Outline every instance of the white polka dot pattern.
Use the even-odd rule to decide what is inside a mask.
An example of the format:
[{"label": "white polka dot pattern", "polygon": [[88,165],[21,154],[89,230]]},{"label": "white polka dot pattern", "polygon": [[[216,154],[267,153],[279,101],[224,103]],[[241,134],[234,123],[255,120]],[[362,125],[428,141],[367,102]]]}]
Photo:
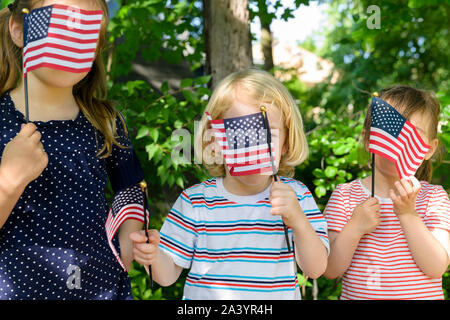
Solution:
[{"label": "white polka dot pattern", "polygon": [[[96,156],[98,146],[103,146],[101,137],[81,112],[75,120],[40,122],[34,122],[42,135],[42,142],[49,157],[48,165],[39,178],[29,184],[20,198],[4,226],[0,230],[0,299],[131,299],[131,292],[128,275],[121,269],[109,247],[104,227],[108,212],[108,207],[104,191],[107,181],[107,173],[114,172],[130,163],[136,164],[137,159],[132,148],[121,149],[115,146],[111,157],[105,160]],[[21,124],[25,122],[23,115],[15,107],[8,93],[0,98],[0,155],[8,142],[19,132]],[[74,265],[79,267],[81,280],[79,287],[73,288],[67,285],[69,267]],[[134,177],[134,184],[142,180],[141,168],[131,170],[140,174]],[[124,136],[119,140],[123,144],[132,147],[128,137]],[[117,236],[114,240],[114,245],[119,248]],[[128,177],[128,184],[133,178]]]}]

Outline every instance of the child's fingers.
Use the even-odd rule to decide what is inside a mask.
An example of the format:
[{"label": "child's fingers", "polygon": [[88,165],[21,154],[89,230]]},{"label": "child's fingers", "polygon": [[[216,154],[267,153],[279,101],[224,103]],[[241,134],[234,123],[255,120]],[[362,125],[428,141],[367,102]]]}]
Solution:
[{"label": "child's fingers", "polygon": [[145,231],[143,230],[139,230],[141,231],[135,231],[131,233],[130,232],[129,239],[136,243],[144,243],[147,241],[147,237],[145,235]]},{"label": "child's fingers", "polygon": [[35,144],[39,144],[42,136],[40,132],[36,130],[30,137],[30,138]]},{"label": "child's fingers", "polygon": [[411,176],[410,179],[413,186],[413,192],[416,193],[421,189],[421,185],[419,181],[415,176]]},{"label": "child's fingers", "polygon": [[32,123],[28,123],[22,126],[20,131],[19,131],[18,135],[21,135],[25,137],[30,137],[37,129],[37,127]]},{"label": "child's fingers", "polygon": [[133,251],[134,257],[133,257],[135,261],[142,265],[151,265],[153,262],[153,258],[148,256],[149,255],[141,254],[143,253]]},{"label": "child's fingers", "polygon": [[271,214],[274,215],[283,215],[284,211],[285,213],[286,207],[284,206],[279,206],[275,207],[272,207],[270,211]]},{"label": "child's fingers", "polygon": [[135,243],[134,246],[135,249],[144,254],[151,254],[155,252],[156,251],[156,247],[154,244],[144,243]]},{"label": "child's fingers", "polygon": [[377,198],[376,197],[372,197],[366,200],[366,204],[369,206],[373,206],[378,204],[379,202]]},{"label": "child's fingers", "polygon": [[285,201],[282,197],[280,197],[274,196],[276,197],[271,197],[270,202],[272,206],[272,207],[276,207],[284,205]]},{"label": "child's fingers", "polygon": [[149,230],[149,241],[150,243],[155,245],[159,244],[160,240],[160,235],[158,231],[156,230]]},{"label": "child's fingers", "polygon": [[399,192],[400,197],[406,197],[407,195],[407,194],[404,188],[400,182],[398,181],[397,180],[394,184],[396,187],[398,194]]},{"label": "child's fingers", "polygon": [[280,189],[279,182],[274,182],[271,187],[270,190],[270,195],[273,196],[277,191],[278,190]]},{"label": "child's fingers", "polygon": [[394,190],[390,189],[389,191],[390,197],[394,203],[399,201],[399,199],[397,195],[395,194]]},{"label": "child's fingers", "polygon": [[400,181],[403,187],[407,194],[407,195],[413,193],[413,188],[412,184],[409,179],[404,179],[400,180]]}]

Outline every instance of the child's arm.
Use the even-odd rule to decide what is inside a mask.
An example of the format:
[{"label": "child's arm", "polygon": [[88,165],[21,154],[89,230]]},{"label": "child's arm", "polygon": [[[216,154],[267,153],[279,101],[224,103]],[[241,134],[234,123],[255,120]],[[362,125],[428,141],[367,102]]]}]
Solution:
[{"label": "child's arm", "polygon": [[412,177],[412,184],[409,180],[405,179],[395,182],[396,192],[390,189],[390,195],[394,204],[394,211],[398,217],[406,238],[410,250],[414,260],[423,273],[432,278],[441,278],[445,272],[449,264],[449,257],[448,253],[449,243],[449,239],[448,232],[435,232],[438,238],[431,232],[417,213],[415,208],[417,196],[421,186],[415,177]]},{"label": "child's arm", "polygon": [[124,221],[119,230],[119,232],[120,254],[121,259],[126,269],[129,270],[131,269],[133,258],[133,242],[130,238],[130,234],[134,232],[142,229],[143,223],[139,221],[132,219]]},{"label": "child's arm", "polygon": [[22,128],[15,138],[6,145],[2,155],[0,167],[0,228],[2,228],[20,197],[29,183],[39,177],[42,172],[46,167],[48,163],[48,157],[43,148],[41,141],[41,135],[34,124],[30,123],[22,126]]},{"label": "child's arm", "polygon": [[295,241],[295,251],[297,264],[304,273],[304,275],[310,278],[315,279],[319,278],[325,271],[327,264],[327,250],[306,217],[302,210],[300,216],[303,216],[299,221],[289,226],[292,228]]},{"label": "child's arm", "polygon": [[158,245],[160,241],[160,236],[158,230],[149,230],[149,243],[146,243],[147,238],[145,235],[144,231],[137,231],[130,234],[130,238],[133,242],[133,251],[134,259],[140,264],[145,266],[152,265],[152,276],[155,281],[162,286],[168,286],[174,283],[180,276],[182,268],[174,263],[173,259],[162,250],[159,249]]},{"label": "child's arm", "polygon": [[353,212],[352,217],[343,228],[340,232],[337,232],[329,230],[330,248],[330,254],[328,257],[328,263],[327,268],[324,274],[325,278],[333,279],[343,275],[350,265],[355,251],[362,236],[375,230],[380,220],[380,215],[379,211],[380,207],[376,198],[370,198],[357,206],[356,206]]},{"label": "child's arm", "polygon": [[306,276],[315,279],[321,276],[326,269],[327,261],[327,249],[322,242],[301,208],[296,194],[293,188],[282,182],[274,182],[270,192],[270,200],[272,207],[271,214],[276,215],[281,215],[285,224],[293,230],[295,241],[295,250],[297,263]]}]

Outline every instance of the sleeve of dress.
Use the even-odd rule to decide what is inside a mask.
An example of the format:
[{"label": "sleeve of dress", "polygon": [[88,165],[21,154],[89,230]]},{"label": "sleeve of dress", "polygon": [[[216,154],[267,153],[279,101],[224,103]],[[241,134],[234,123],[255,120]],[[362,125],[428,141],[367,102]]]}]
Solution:
[{"label": "sleeve of dress", "polygon": [[194,249],[196,245],[198,235],[197,233],[199,222],[189,197],[185,192],[182,192],[170,211],[160,231],[160,242],[159,247],[170,256],[171,256],[175,264],[184,268],[190,268],[193,258]]},{"label": "sleeve of dress", "polygon": [[344,227],[348,221],[348,220],[345,208],[345,198],[341,191],[341,185],[338,185],[334,191],[333,191],[324,211],[324,214],[327,221],[328,229],[336,232],[340,232]]},{"label": "sleeve of dress", "polygon": [[445,230],[450,233],[450,202],[449,197],[447,193],[442,186],[436,186],[434,190],[433,194],[430,195],[430,200],[429,200],[425,216],[423,220],[426,226],[430,229],[436,228]]},{"label": "sleeve of dress", "polygon": [[144,180],[144,174],[138,159],[132,147],[125,122],[121,116],[116,119],[117,135],[116,139],[124,148],[114,145],[111,155],[106,160],[106,166],[108,174],[114,194],[114,198],[105,224],[105,228],[109,244],[117,260],[124,270],[126,270],[113,243],[114,237],[121,226],[126,221],[132,219],[144,223],[144,209],[146,212],[146,220],[148,223],[149,213],[143,208],[147,208],[147,200],[144,196],[144,191],[139,184]]},{"label": "sleeve of dress", "polygon": [[106,160],[106,167],[113,191],[116,193],[125,188],[136,185],[144,179],[144,174],[137,156],[133,148],[123,116],[119,115],[116,120],[117,135],[116,139],[123,147],[113,145],[111,155]]}]

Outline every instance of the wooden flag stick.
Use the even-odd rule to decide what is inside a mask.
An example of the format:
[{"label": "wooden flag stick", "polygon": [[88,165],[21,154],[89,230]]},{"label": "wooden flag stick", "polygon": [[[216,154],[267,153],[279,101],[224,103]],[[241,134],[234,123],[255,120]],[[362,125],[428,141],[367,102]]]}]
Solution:
[{"label": "wooden flag stick", "polygon": [[375,195],[375,155],[376,154],[372,153],[372,162],[371,166],[372,168],[372,172],[371,191],[371,196],[374,197]]},{"label": "wooden flag stick", "polygon": [[[29,121],[29,110],[28,91],[28,81],[26,73],[24,71],[23,75],[24,79],[24,87],[25,107],[25,117],[27,124]],[[24,19],[25,19],[25,15],[29,14],[29,10],[26,8],[22,9],[22,11],[24,15]],[[25,57],[23,53],[23,63],[24,65],[25,63]],[[23,37],[25,37],[25,33],[23,31]],[[25,51],[25,46],[23,48],[23,52]],[[24,22],[23,25],[25,25]],[[22,66],[25,67],[25,66],[26,65]],[[25,40],[24,43],[25,44]]]},{"label": "wooden flag stick", "polygon": [[[147,197],[148,199],[147,186],[145,180],[144,180],[139,183],[139,184],[141,188],[143,196],[143,200],[144,218],[144,228],[147,239],[146,243],[149,243],[148,227],[147,212]],[[144,266],[145,269],[150,279],[150,285],[153,287],[152,269],[150,264],[150,266]]]},{"label": "wooden flag stick", "polygon": [[[267,141],[271,163],[273,174],[274,181],[278,181],[278,180],[274,163],[271,146],[271,137],[269,124],[267,116],[266,111],[267,110],[265,106],[261,106],[260,109],[262,113],[265,127],[267,135]],[[288,235],[288,229],[284,222],[285,221],[282,221],[284,230],[285,238],[288,248],[289,253],[291,253],[292,252]]]},{"label": "wooden flag stick", "polygon": [[[371,196],[374,197],[375,195],[375,155],[376,154],[372,153],[372,161],[371,165],[372,171],[371,192]],[[374,92],[372,95],[375,97],[379,97],[378,92]],[[371,109],[371,114],[373,111],[373,109]],[[372,119],[372,114],[371,117]]]}]

